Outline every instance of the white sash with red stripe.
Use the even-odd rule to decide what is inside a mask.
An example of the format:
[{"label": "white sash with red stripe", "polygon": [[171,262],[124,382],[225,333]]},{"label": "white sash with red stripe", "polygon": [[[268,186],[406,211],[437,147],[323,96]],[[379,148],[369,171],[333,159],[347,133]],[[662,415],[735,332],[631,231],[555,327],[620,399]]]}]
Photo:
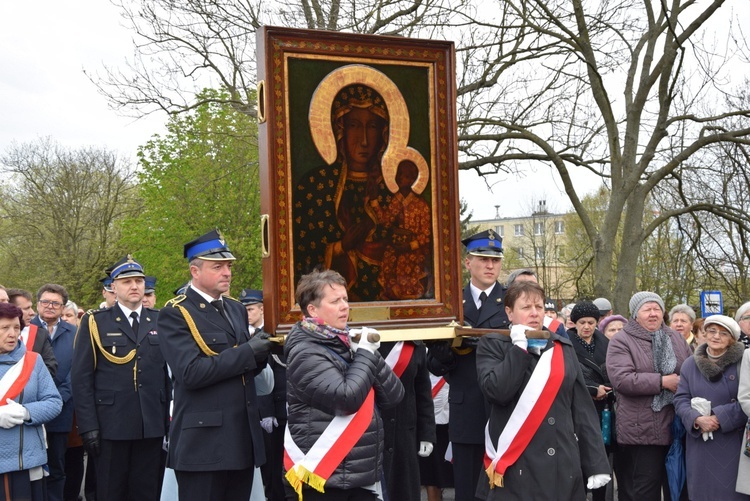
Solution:
[{"label": "white sash with red stripe", "polygon": [[496,445],[491,441],[488,422],[485,428],[485,457],[484,462],[491,488],[503,486],[503,477],[507,468],[518,459],[530,442],[550,408],[561,386],[564,376],[564,364],[562,344],[555,341],[553,349],[544,351],[541,356],[508,421],[499,437]]},{"label": "white sash with red stripe", "polygon": [[434,399],[445,385],[446,381],[444,377],[440,377],[440,378],[435,381],[435,382],[432,386],[432,397],[434,401]]},{"label": "white sash with red stripe", "polygon": [[305,455],[294,442],[289,429],[288,422],[285,432],[284,449],[284,462],[287,472],[285,476],[302,500],[302,482],[307,484],[320,492],[324,492],[324,484],[344,458],[363,435],[372,420],[374,409],[374,390],[371,389],[361,407],[356,413],[344,416],[335,416],[321,435]]},{"label": "white sash with red stripe", "polygon": [[[374,390],[371,389],[361,408],[354,414],[334,417],[321,435],[306,454],[301,451],[292,438],[288,423],[285,431],[284,448],[284,461],[287,479],[302,500],[302,483],[307,484],[320,492],[324,492],[324,484],[362,436],[371,422],[374,410]],[[397,376],[401,376],[408,365],[414,352],[414,343],[397,342],[385,360]]]},{"label": "white sash with red stripe", "polygon": [[28,382],[33,371],[35,365],[37,354],[28,350],[23,357],[10,368],[0,379],[0,406],[7,405],[7,399],[15,399],[20,395]]},{"label": "white sash with red stripe", "polygon": [[399,341],[394,346],[388,355],[385,359],[386,364],[392,369],[396,376],[400,378],[411,360],[414,350],[414,343],[404,343],[403,341]]}]

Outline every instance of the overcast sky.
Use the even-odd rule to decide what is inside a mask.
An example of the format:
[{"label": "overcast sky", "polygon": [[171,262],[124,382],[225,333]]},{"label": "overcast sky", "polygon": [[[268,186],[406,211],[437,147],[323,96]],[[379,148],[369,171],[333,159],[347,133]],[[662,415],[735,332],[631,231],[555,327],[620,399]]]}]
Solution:
[{"label": "overcast sky", "polygon": [[[0,108],[2,115],[0,122],[0,151],[5,151],[13,142],[24,143],[48,136],[68,147],[98,146],[117,151],[123,156],[133,159],[138,146],[143,144],[155,133],[161,133],[166,119],[164,113],[137,120],[121,116],[111,108],[83,73],[101,71],[102,65],[119,66],[131,53],[131,34],[121,25],[117,9],[108,0],[36,1],[0,1]],[[547,167],[540,167],[537,171],[528,173],[523,179],[495,176],[488,180],[495,188],[490,192],[474,172],[461,172],[459,178],[459,194],[467,201],[475,219],[492,219],[499,204],[501,217],[527,214],[533,200],[546,199],[548,209],[558,212],[571,208],[558,177]],[[580,179],[594,190],[596,183]]]}]

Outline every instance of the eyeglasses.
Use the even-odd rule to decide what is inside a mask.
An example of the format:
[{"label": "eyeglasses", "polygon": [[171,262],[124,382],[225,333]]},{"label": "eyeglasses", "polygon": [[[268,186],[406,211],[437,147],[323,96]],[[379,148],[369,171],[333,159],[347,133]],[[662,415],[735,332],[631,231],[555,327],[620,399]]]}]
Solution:
[{"label": "eyeglasses", "polygon": [[729,335],[731,334],[726,331],[717,329],[706,329],[705,332],[706,336],[709,337],[717,336],[726,337],[731,336]]},{"label": "eyeglasses", "polygon": [[38,303],[39,304],[43,306],[48,307],[58,308],[64,305],[63,304],[63,303],[55,301],[47,300],[39,300]]},{"label": "eyeglasses", "polygon": [[740,317],[739,321],[750,321],[750,315],[746,315],[741,317]]}]

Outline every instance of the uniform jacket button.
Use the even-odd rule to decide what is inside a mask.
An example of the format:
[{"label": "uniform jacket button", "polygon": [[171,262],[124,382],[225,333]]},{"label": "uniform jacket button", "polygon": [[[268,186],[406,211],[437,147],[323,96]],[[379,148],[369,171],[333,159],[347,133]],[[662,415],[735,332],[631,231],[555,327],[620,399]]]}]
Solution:
[{"label": "uniform jacket button", "polygon": [[548,455],[550,456],[554,456],[555,454],[555,449],[553,448],[549,448],[547,451]]},{"label": "uniform jacket button", "polygon": [[554,417],[550,417],[549,419],[548,417],[548,424],[553,425],[555,424],[555,419]]}]

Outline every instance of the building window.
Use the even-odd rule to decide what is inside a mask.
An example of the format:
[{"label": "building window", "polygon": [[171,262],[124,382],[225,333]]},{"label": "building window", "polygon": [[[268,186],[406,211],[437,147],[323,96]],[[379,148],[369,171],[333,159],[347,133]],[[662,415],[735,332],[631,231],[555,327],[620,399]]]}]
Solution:
[{"label": "building window", "polygon": [[514,227],[514,235],[517,236],[524,236],[524,225],[522,224],[515,224]]},{"label": "building window", "polygon": [[545,256],[544,247],[535,247],[535,256],[537,260],[543,260]]},{"label": "building window", "polygon": [[537,235],[543,235],[544,233],[544,223],[542,222],[538,222],[534,223],[534,234]]},{"label": "building window", "polygon": [[564,222],[562,221],[555,221],[555,234],[560,234],[564,233]]},{"label": "building window", "polygon": [[519,247],[514,249],[518,258],[523,259],[524,257],[524,252],[523,248]]},{"label": "building window", "polygon": [[496,225],[495,228],[495,233],[499,235],[500,237],[504,237],[504,226],[502,225]]}]

